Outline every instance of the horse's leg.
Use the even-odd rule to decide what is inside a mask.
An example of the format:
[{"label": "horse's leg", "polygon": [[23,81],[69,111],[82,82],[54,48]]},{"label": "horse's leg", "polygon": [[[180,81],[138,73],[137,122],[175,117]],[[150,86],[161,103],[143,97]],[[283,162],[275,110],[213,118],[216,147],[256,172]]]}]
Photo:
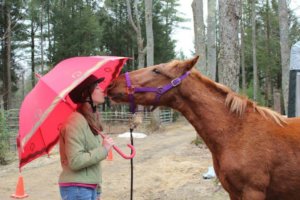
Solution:
[{"label": "horse's leg", "polygon": [[249,187],[246,186],[243,190],[242,199],[243,200],[265,200],[266,196],[266,195],[263,191],[259,191],[259,190]]}]

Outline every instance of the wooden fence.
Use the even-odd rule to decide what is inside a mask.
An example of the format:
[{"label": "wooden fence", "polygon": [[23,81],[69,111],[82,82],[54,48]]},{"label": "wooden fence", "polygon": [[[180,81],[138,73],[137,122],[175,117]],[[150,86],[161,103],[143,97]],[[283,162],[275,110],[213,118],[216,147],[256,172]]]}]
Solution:
[{"label": "wooden fence", "polygon": [[[111,112],[101,112],[102,119],[104,126],[105,131],[109,133],[120,133],[128,130],[128,125],[132,115],[130,112],[124,112],[115,111]],[[11,109],[5,112],[2,110],[1,112],[4,117],[6,122],[5,125],[5,129],[8,134],[0,134],[0,141],[6,141],[9,145],[11,151],[16,151],[16,141],[15,139],[17,135],[18,131],[18,123],[19,109]],[[160,123],[165,124],[174,122],[174,111],[171,109],[160,109]],[[144,131],[150,123],[151,119],[151,112],[143,112],[142,117],[143,115],[143,120],[142,124],[138,127],[137,131]],[[1,127],[3,131],[3,127]]]},{"label": "wooden fence", "polygon": [[[119,112],[115,111],[117,112],[102,112],[101,114],[103,123],[104,122],[108,122],[115,121],[120,122],[124,122],[128,123],[131,118],[131,113],[129,112]],[[173,122],[173,110],[169,109],[162,109],[164,110],[160,110],[160,122],[163,123],[169,123]],[[142,117],[143,115],[143,123],[150,123],[151,119],[151,113],[149,112],[143,112]]]}]

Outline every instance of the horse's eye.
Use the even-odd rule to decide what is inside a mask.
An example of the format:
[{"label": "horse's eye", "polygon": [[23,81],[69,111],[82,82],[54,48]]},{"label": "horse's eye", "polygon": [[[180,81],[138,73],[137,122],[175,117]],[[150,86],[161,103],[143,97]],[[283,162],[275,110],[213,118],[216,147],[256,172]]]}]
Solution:
[{"label": "horse's eye", "polygon": [[159,70],[155,68],[154,70],[153,68],[153,72],[156,74],[160,74],[160,71]]}]

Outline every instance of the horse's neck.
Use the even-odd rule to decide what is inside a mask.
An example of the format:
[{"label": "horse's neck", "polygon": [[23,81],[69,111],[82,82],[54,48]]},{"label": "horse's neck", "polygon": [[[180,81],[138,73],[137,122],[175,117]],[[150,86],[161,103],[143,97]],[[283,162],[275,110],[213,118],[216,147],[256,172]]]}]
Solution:
[{"label": "horse's neck", "polygon": [[205,91],[195,89],[193,95],[188,96],[182,104],[177,108],[187,119],[195,128],[197,132],[202,138],[206,144],[212,152],[221,150],[224,147],[230,142],[230,136],[236,130],[235,123],[237,122],[237,118],[231,113],[225,105],[225,97],[220,94],[216,91],[209,89]]}]

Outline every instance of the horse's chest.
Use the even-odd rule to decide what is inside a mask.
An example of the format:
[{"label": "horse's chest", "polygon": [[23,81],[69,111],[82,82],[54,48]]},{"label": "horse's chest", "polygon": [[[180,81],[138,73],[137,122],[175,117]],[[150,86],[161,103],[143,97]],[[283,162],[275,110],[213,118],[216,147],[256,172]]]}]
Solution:
[{"label": "horse's chest", "polygon": [[235,193],[239,193],[242,191],[244,183],[245,183],[245,168],[242,167],[237,160],[235,161],[223,160],[223,162],[217,167],[216,172],[220,181],[225,189],[228,191],[235,191]]}]

